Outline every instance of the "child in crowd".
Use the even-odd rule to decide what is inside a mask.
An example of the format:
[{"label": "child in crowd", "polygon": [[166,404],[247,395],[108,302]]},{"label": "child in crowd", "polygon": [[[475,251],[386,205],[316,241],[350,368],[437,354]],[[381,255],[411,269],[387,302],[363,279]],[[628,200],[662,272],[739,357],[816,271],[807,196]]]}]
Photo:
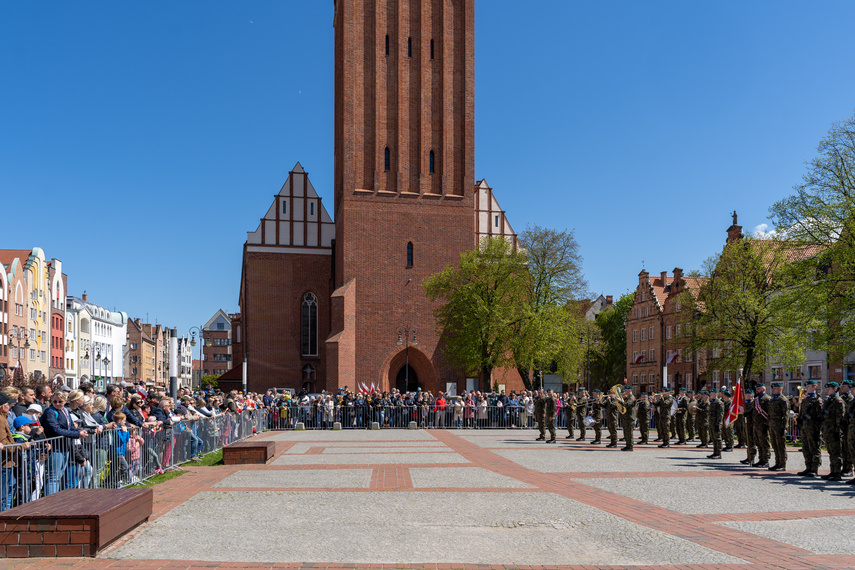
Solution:
[{"label": "child in crowd", "polygon": [[119,463],[120,473],[120,477],[122,481],[129,481],[135,483],[139,482],[139,478],[135,475],[130,475],[129,465],[126,456],[128,452],[129,445],[129,441],[133,440],[137,448],[144,441],[140,436],[130,433],[127,424],[127,415],[121,412],[115,411],[112,418],[116,425],[116,437],[117,455]]}]

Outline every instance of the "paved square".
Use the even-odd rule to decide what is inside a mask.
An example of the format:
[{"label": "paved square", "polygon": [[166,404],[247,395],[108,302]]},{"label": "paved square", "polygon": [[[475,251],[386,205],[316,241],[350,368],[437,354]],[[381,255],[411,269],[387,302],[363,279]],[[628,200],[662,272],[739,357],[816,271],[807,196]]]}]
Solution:
[{"label": "paved square", "polygon": [[535,486],[520,481],[482,468],[462,468],[413,468],[409,469],[414,488],[535,488]]},{"label": "paved square", "polygon": [[855,556],[855,543],[852,539],[855,534],[855,517],[831,517],[814,519],[750,522],[734,522],[722,523],[723,525],[749,533],[769,538],[807,550],[816,554]]},{"label": "paved square", "polygon": [[359,442],[382,442],[437,441],[427,430],[388,429],[377,430],[354,429],[337,431],[325,430],[288,431],[275,433],[267,438],[276,441],[336,441]]},{"label": "paved square", "polygon": [[393,453],[347,453],[315,455],[292,455],[286,454],[272,462],[276,465],[362,465],[385,464],[440,464],[469,463],[466,459],[458,454],[452,452],[424,453],[407,454],[402,452],[397,454]]},{"label": "paved square", "polygon": [[372,469],[337,469],[335,470],[272,470],[268,471],[256,470],[239,471],[231,475],[214,485],[215,488],[229,487],[234,488],[302,488],[309,489],[332,488],[361,488],[368,489],[371,479]]}]

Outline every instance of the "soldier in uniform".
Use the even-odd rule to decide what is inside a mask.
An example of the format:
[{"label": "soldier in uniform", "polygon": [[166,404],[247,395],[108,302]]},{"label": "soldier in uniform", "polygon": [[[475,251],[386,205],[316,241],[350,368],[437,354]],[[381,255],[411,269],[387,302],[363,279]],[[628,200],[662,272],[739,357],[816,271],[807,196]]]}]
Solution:
[{"label": "soldier in uniform", "polygon": [[708,448],[709,440],[709,427],[708,416],[710,401],[709,392],[705,391],[701,391],[696,414],[696,420],[700,443],[695,447],[700,448]]},{"label": "soldier in uniform", "polygon": [[579,428],[580,436],[575,441],[585,441],[586,435],[586,427],[584,423],[584,418],[586,417],[588,408],[588,399],[586,389],[583,387],[579,389],[576,399],[576,420]]},{"label": "soldier in uniform", "polygon": [[539,436],[536,441],[545,441],[545,398],[543,390],[540,389],[535,392],[535,404],[534,408],[536,421],[538,426]]},{"label": "soldier in uniform", "polygon": [[722,431],[724,415],[724,404],[717,389],[713,388],[710,392],[709,409],[708,414],[709,432],[713,445],[713,453],[707,457],[710,459],[721,459],[722,445]]},{"label": "soldier in uniform", "polygon": [[668,388],[667,387],[663,387],[661,396],[656,405],[660,421],[663,428],[663,437],[662,442],[658,447],[663,448],[670,447],[670,440],[669,429],[673,399]]},{"label": "soldier in uniform", "polygon": [[654,419],[654,424],[657,434],[655,442],[661,442],[665,440],[663,436],[664,432],[660,419],[658,411],[658,403],[662,396],[661,391],[653,393],[652,404]]},{"label": "soldier in uniform", "polygon": [[544,408],[546,423],[546,427],[550,434],[550,438],[546,443],[556,443],[556,439],[555,420],[557,409],[556,394],[551,390],[549,390],[546,395],[546,400]]},{"label": "soldier in uniform", "polygon": [[678,392],[677,403],[678,405],[676,413],[672,418],[676,418],[676,424],[678,439],[677,445],[685,445],[687,442],[686,425],[688,414],[688,400],[686,396],[685,388],[681,387]]},{"label": "soldier in uniform", "polygon": [[691,442],[695,441],[696,427],[696,421],[697,401],[694,390],[689,390],[687,393],[687,402],[688,412],[686,416],[686,422],[687,442]]},{"label": "soldier in uniform", "polygon": [[637,404],[637,417],[639,425],[640,437],[639,444],[649,444],[649,434],[650,412],[651,406],[646,392],[641,392]]},{"label": "soldier in uniform", "polygon": [[800,403],[797,424],[799,429],[803,455],[806,467],[804,471],[798,473],[798,475],[809,477],[816,477],[821,463],[820,433],[823,415],[823,403],[816,391],[818,383],[814,380],[808,380],[805,384],[805,393]]},{"label": "soldier in uniform", "polygon": [[759,383],[755,387],[754,410],[754,418],[753,416],[754,430],[753,435],[756,448],[758,452],[758,459],[756,463],[752,464],[752,467],[765,468],[769,467],[768,463],[770,456],[770,445],[768,433],[768,416],[771,397],[766,392],[765,384]]},{"label": "soldier in uniform", "polygon": [[746,437],[747,454],[746,459],[740,461],[742,464],[751,465],[755,462],[756,448],[753,441],[753,430],[754,424],[753,419],[754,415],[754,396],[753,391],[747,387],[744,390],[744,426]]},{"label": "soldier in uniform", "polygon": [[634,426],[636,419],[636,399],[633,394],[631,386],[625,386],[623,390],[623,397],[625,410],[621,417],[622,427],[625,444],[621,451],[633,451],[634,433]]},{"label": "soldier in uniform", "polygon": [[619,419],[619,414],[617,406],[617,402],[613,394],[610,393],[606,400],[606,414],[607,426],[609,433],[610,442],[606,447],[612,448],[617,447],[617,441],[618,437],[617,432],[617,427]]},{"label": "soldier in uniform", "polygon": [[602,392],[598,389],[594,389],[592,392],[591,409],[591,416],[594,421],[592,428],[595,434],[594,439],[591,443],[597,445],[601,444],[602,416],[602,412],[604,405],[602,398]]},{"label": "soldier in uniform", "polygon": [[741,449],[746,447],[746,422],[747,408],[743,413],[738,415],[733,425],[735,435],[737,439],[737,443],[734,447],[734,449]]},{"label": "soldier in uniform", "polygon": [[827,447],[830,464],[830,473],[821,477],[823,479],[833,481],[842,481],[841,422],[845,414],[844,409],[844,403],[838,392],[839,385],[835,381],[826,383],[827,397],[823,405],[822,435]]},{"label": "soldier in uniform", "polygon": [[[734,443],[734,423],[732,422],[726,425],[723,422],[722,427],[723,452],[732,452]],[[724,419],[727,416],[731,406],[732,400],[732,395],[729,390],[723,388],[720,392],[724,407]]]},{"label": "soldier in uniform", "polygon": [[840,396],[844,403],[844,414],[841,423],[841,437],[842,469],[841,477],[848,477],[852,476],[853,466],[853,457],[850,451],[850,445],[848,429],[849,424],[848,411],[855,399],[851,391],[852,382],[847,379],[842,382],[840,386]]},{"label": "soldier in uniform", "polygon": [[564,407],[565,417],[568,434],[564,439],[574,439],[574,421],[576,416],[577,402],[575,394],[569,392]]},{"label": "soldier in uniform", "polygon": [[781,471],[786,470],[787,457],[786,444],[786,428],[789,418],[789,405],[786,397],[782,395],[783,385],[781,382],[775,382],[771,384],[772,388],[772,396],[770,401],[769,416],[769,433],[773,450],[775,455],[775,462],[773,466],[768,469],[771,471]]},{"label": "soldier in uniform", "polygon": [[[849,404],[845,418],[846,420],[847,442],[849,450],[849,455],[850,459],[855,458],[855,397]],[[855,478],[845,482],[851,485],[855,485]],[[850,382],[850,388],[851,386],[851,380]]]}]

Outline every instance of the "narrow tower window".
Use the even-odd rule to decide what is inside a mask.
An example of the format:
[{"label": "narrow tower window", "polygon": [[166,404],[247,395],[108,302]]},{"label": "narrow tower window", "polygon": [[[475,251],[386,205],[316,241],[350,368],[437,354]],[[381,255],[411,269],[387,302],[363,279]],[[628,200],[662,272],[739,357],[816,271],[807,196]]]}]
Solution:
[{"label": "narrow tower window", "polygon": [[390,171],[390,164],[391,160],[390,151],[388,147],[386,147],[384,153],[384,170],[386,171]]},{"label": "narrow tower window", "polygon": [[412,57],[412,38],[408,38],[408,57]]},{"label": "narrow tower window", "polygon": [[317,328],[318,324],[318,307],[317,298],[311,293],[307,293],[303,298],[301,310],[301,348],[303,356],[317,356],[318,352],[318,332]]},{"label": "narrow tower window", "polygon": [[430,59],[433,60],[434,58],[434,42],[433,38],[430,42]]},{"label": "narrow tower window", "polygon": [[429,171],[431,174],[435,172],[435,156],[434,151],[431,150],[429,154]]},{"label": "narrow tower window", "polygon": [[407,245],[407,267],[413,267],[413,261],[414,255],[413,248],[413,244],[414,243],[410,242]]},{"label": "narrow tower window", "polygon": [[388,33],[385,37],[385,55],[389,56],[390,52],[390,39]]}]

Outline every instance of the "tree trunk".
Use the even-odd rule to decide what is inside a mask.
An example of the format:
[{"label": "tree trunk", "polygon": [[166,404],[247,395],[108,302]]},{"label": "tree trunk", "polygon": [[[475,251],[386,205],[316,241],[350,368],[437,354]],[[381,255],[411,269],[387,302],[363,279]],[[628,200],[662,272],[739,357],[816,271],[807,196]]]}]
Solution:
[{"label": "tree trunk", "polygon": [[752,382],[750,379],[752,369],[755,356],[753,348],[749,348],[746,352],[745,362],[742,373],[743,381],[743,387],[749,387],[753,393],[756,382]]},{"label": "tree trunk", "polygon": [[482,391],[488,393],[492,391],[492,367],[484,366],[481,371],[482,377],[482,385],[487,385]]},{"label": "tree trunk", "polygon": [[517,370],[522,380],[527,391],[533,391],[533,384],[530,375],[530,370],[519,367],[518,366]]}]

